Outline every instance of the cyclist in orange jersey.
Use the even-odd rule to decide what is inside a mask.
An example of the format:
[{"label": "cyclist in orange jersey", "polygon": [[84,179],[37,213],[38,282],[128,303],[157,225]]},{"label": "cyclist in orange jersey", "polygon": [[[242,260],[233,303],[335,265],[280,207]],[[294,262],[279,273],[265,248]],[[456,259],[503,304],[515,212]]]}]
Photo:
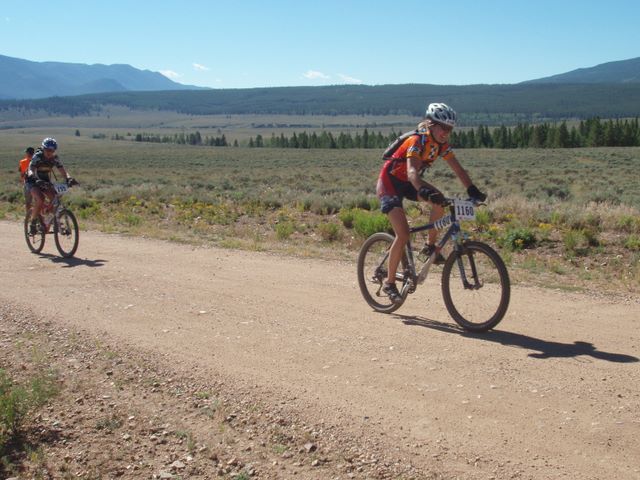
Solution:
[{"label": "cyclist in orange jersey", "polygon": [[25,206],[28,213],[31,206],[31,198],[30,185],[26,181],[26,174],[30,163],[35,151],[33,147],[28,147],[25,151],[25,157],[19,161],[19,166],[18,170],[20,174],[20,178],[23,184],[23,190],[25,198]]},{"label": "cyclist in orange jersey", "polygon": [[[387,214],[395,234],[395,238],[390,249],[388,264],[388,274],[382,290],[394,302],[400,302],[401,298],[395,283],[396,272],[401,259],[403,250],[409,238],[409,226],[403,206],[403,199],[428,202],[431,207],[430,223],[440,219],[444,214],[443,204],[446,199],[437,188],[423,180],[422,176],[438,157],[442,157],[453,171],[467,190],[469,197],[483,202],[487,197],[473,183],[468,174],[458,161],[448,141],[449,136],[455,125],[457,116],[455,111],[444,103],[431,103],[427,108],[424,120],[418,126],[418,132],[405,140],[385,163],[380,172],[376,189],[381,205],[381,211]],[[428,232],[427,252],[430,256],[435,248],[438,233],[435,228]],[[442,263],[445,259],[438,253],[435,263]]]}]

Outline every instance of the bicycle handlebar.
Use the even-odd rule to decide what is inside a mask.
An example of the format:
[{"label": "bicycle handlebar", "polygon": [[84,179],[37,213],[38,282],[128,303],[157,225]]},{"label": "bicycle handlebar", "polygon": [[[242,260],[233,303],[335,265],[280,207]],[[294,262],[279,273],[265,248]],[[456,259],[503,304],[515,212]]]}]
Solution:
[{"label": "bicycle handlebar", "polygon": [[470,202],[474,204],[474,206],[486,206],[486,203],[477,199],[473,198],[470,197],[465,199],[454,197],[445,197],[445,199],[446,203],[442,206],[447,207],[453,205],[454,201],[457,200],[462,200]]}]

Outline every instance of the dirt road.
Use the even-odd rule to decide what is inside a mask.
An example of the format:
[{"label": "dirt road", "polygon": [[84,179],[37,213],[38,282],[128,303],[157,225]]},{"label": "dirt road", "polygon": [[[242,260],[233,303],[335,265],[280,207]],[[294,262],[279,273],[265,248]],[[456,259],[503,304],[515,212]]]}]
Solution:
[{"label": "dirt road", "polygon": [[310,420],[338,426],[367,441],[367,436],[381,439],[427,471],[454,472],[462,478],[527,478],[640,479],[640,304],[637,299],[606,299],[565,292],[514,286],[509,313],[495,332],[475,336],[459,330],[445,311],[436,278],[426,283],[394,316],[373,313],[359,296],[354,264],[282,257],[263,253],[223,250],[82,231],[77,258],[67,261],[58,257],[51,237],[40,256],[28,253],[19,224],[0,221],[0,300],[25,305],[58,324],[81,329],[117,345],[127,345],[162,354],[183,367],[231,377],[267,401],[286,399]]}]

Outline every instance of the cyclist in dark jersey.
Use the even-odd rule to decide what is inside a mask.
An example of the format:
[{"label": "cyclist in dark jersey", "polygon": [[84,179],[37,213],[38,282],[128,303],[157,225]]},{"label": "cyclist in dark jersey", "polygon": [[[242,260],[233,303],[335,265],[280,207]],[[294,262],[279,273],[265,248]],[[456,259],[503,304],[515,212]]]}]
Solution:
[{"label": "cyclist in dark jersey", "polygon": [[[385,163],[381,170],[377,185],[377,194],[380,200],[382,212],[388,215],[395,234],[395,238],[390,249],[388,265],[388,276],[383,286],[383,292],[388,295],[391,301],[398,302],[401,298],[395,283],[396,272],[405,246],[409,238],[409,226],[403,206],[403,199],[407,198],[414,201],[424,201],[431,204],[430,222],[436,221],[444,215],[443,203],[445,199],[442,193],[435,187],[422,179],[423,172],[440,156],[445,160],[467,190],[469,196],[480,201],[486,200],[486,196],[472,182],[468,174],[460,164],[447,140],[456,122],[456,112],[444,103],[432,103],[427,108],[425,118],[418,126],[418,133],[406,139]],[[428,234],[427,253],[431,254],[435,248],[438,233],[436,229],[431,229]],[[438,251],[437,264],[444,260]]]},{"label": "cyclist in dark jersey", "polygon": [[77,183],[66,171],[56,152],[58,146],[56,140],[52,138],[45,138],[42,143],[41,147],[34,154],[28,167],[26,181],[29,185],[33,201],[33,217],[40,216],[45,195],[52,201],[55,193],[51,188],[51,181],[50,174],[55,167],[65,179],[67,184],[71,186]]}]

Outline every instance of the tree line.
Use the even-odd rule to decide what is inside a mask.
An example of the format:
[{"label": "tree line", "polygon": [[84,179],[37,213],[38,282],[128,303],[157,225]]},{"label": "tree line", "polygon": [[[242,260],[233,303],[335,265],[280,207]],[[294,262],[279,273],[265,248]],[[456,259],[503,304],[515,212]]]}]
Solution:
[{"label": "tree line", "polygon": [[[524,148],[564,148],[618,146],[640,146],[640,128],[638,118],[621,120],[611,120],[603,121],[596,117],[581,122],[568,128],[566,122],[556,123],[526,124],[521,122],[514,127],[501,126],[492,128],[482,125],[474,129],[453,131],[449,140],[450,144],[457,148],[497,148],[501,149]],[[290,137],[272,134],[271,138],[265,139],[260,135],[249,139],[248,147],[303,148],[384,148],[400,134],[394,131],[387,135],[380,133],[371,133],[366,128],[362,134],[356,133],[353,138],[350,133],[341,133],[335,136],[330,132],[294,134]]]},{"label": "tree line", "polygon": [[[230,146],[224,134],[219,137],[202,136],[198,130],[194,133],[179,133],[171,135],[161,135],[145,133],[139,133],[134,136],[134,141],[139,142],[162,143],[172,143],[182,145],[200,145],[220,147]],[[124,139],[124,137],[117,137],[116,140]],[[236,141],[234,146],[238,146],[237,141]]]},{"label": "tree line", "polygon": [[598,118],[588,119],[568,128],[566,122],[556,123],[543,123],[535,125],[520,123],[513,128],[502,126],[491,129],[485,126],[480,126],[475,129],[451,132],[450,143],[459,148],[499,148],[503,149],[518,148],[564,148],[618,146],[640,146],[640,132],[638,118],[628,120],[611,120],[603,121]]},{"label": "tree line", "polygon": [[[492,128],[482,125],[472,129],[453,130],[449,141],[455,148],[497,148],[501,149],[524,148],[563,148],[621,146],[640,146],[640,123],[638,118],[621,120],[602,120],[597,117],[582,121],[568,128],[566,122],[556,123],[527,124],[520,123],[513,127],[501,126]],[[305,131],[288,136],[283,133],[265,138],[260,134],[251,137],[241,145],[253,148],[346,149],[352,148],[373,149],[385,149],[400,133],[393,131],[388,134],[370,132],[366,127],[362,133],[341,132],[336,134],[326,131],[309,133]],[[197,131],[193,133],[178,133],[171,135],[161,135],[145,133],[137,133],[134,140],[139,142],[170,143],[186,145],[198,145],[218,147],[241,146],[237,139],[230,143],[224,134],[220,136],[203,136]]]}]

